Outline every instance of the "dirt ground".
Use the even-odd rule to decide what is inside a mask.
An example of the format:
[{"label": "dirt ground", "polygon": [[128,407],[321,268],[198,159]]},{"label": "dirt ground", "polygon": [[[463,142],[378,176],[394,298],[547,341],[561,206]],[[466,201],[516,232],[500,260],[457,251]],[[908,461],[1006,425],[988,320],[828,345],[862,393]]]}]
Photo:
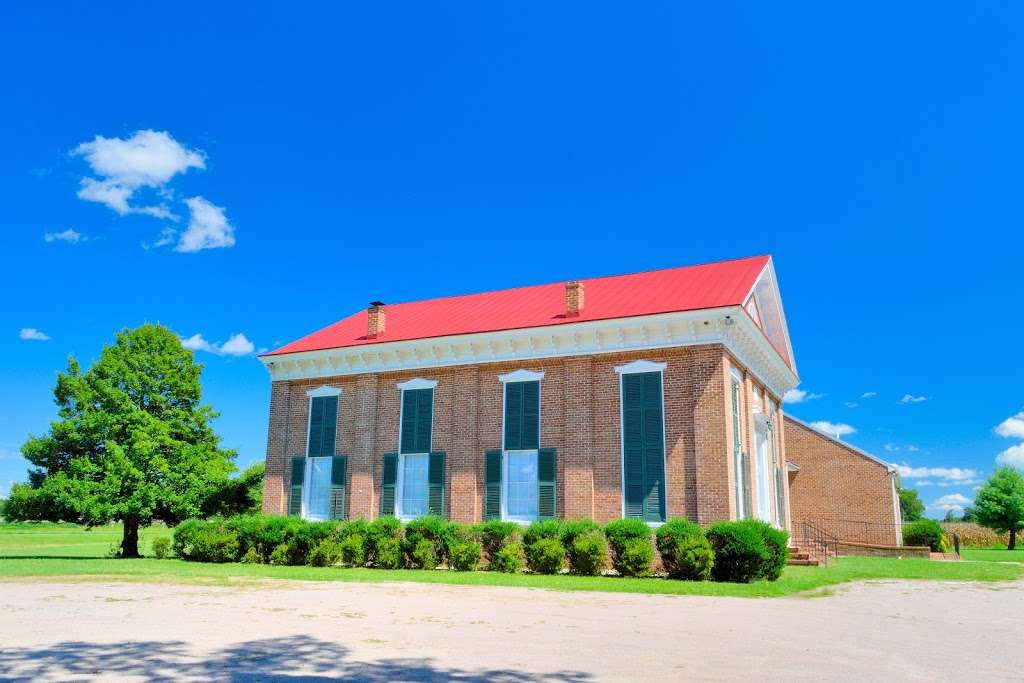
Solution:
[{"label": "dirt ground", "polygon": [[750,599],[551,592],[525,589],[403,584],[278,583],[271,586],[235,588],[155,584],[0,582],[0,675],[6,679],[324,680],[338,678],[369,681],[726,680],[982,680],[1021,679],[1024,674],[1024,650],[1019,646],[1024,618],[1024,582],[996,585],[907,582],[875,582],[846,586],[827,598]]}]

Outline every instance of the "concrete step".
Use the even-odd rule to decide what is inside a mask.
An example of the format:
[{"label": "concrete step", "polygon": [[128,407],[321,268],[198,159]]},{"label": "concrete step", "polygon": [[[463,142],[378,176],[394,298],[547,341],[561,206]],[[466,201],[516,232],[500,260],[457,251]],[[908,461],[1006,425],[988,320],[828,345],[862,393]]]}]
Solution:
[{"label": "concrete step", "polygon": [[799,559],[791,557],[786,564],[793,566],[819,566],[820,564],[819,560],[816,559],[804,558]]}]

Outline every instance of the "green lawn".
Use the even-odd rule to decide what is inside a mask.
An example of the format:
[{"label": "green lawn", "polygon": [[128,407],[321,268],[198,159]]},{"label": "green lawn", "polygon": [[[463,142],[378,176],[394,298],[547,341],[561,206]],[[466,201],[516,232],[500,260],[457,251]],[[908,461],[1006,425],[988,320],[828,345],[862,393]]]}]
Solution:
[{"label": "green lawn", "polygon": [[[120,538],[120,526],[103,527],[87,531],[73,525],[37,524],[0,524],[0,580],[23,580],[35,577],[49,577],[167,582],[208,583],[240,586],[271,579],[365,582],[401,581],[469,585],[512,586],[572,591],[593,591],[757,597],[788,595],[865,579],[918,579],[972,581],[1006,581],[1024,576],[1024,554],[1017,550],[1011,561],[997,551],[968,551],[970,562],[934,562],[929,560],[852,557],[835,560],[827,567],[787,567],[780,581],[740,584],[604,577],[510,575],[486,572],[463,573],[451,571],[393,570],[292,567],[235,564],[217,565],[153,559],[125,560],[106,559],[104,555]],[[153,538],[171,533],[165,527],[154,527],[143,531],[139,550],[148,552]],[[993,554],[991,559],[986,556],[973,557],[974,553]]]}]

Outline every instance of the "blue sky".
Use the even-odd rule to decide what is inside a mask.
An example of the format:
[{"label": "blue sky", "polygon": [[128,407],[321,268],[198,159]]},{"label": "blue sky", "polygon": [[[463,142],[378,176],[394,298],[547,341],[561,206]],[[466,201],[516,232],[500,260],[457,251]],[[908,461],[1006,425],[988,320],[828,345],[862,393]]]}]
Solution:
[{"label": "blue sky", "polygon": [[672,266],[761,253],[774,255],[806,398],[787,407],[800,418],[849,426],[846,440],[904,467],[935,515],[968,499],[999,456],[1024,466],[1024,399],[1019,345],[1024,331],[1020,183],[1024,15],[1013,3],[792,5],[782,10],[747,4],[695,8],[676,3],[533,3],[263,4],[104,7],[104,3],[9,2],[0,6],[0,131],[5,247],[0,254],[0,354],[0,493],[25,474],[18,450],[28,432],[43,432],[54,413],[51,388],[69,353],[88,363],[119,328],[159,320],[199,348],[206,397],[222,414],[216,425],[243,465],[264,456],[269,378],[250,351],[292,340],[377,300],[396,301]]}]

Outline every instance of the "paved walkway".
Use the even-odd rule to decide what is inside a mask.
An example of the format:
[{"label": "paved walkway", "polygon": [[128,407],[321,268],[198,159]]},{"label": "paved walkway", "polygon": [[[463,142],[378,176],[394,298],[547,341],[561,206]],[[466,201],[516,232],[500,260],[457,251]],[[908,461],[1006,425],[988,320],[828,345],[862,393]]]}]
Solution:
[{"label": "paved walkway", "polygon": [[142,584],[0,582],[0,675],[6,679],[328,680],[407,681],[688,680],[1020,680],[1024,673],[1024,649],[1020,644],[1024,619],[1024,582],[998,585],[906,582],[876,582],[842,587],[835,596],[814,598],[746,599],[547,592],[538,590],[403,584],[282,583],[260,589]]}]

